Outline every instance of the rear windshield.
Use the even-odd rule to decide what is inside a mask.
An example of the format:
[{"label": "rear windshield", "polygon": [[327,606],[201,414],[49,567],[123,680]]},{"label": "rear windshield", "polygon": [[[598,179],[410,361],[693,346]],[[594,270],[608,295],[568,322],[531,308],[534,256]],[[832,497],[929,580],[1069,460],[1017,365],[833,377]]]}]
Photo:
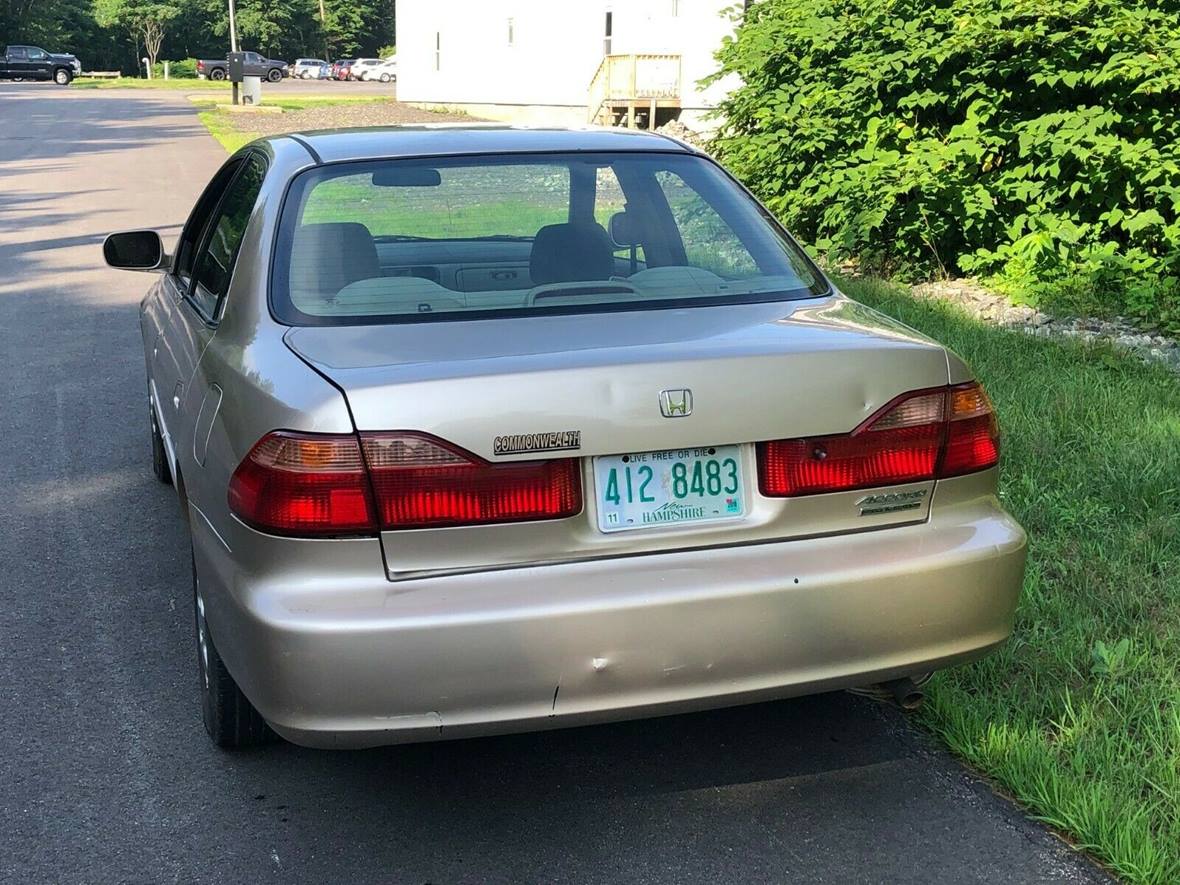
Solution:
[{"label": "rear windshield", "polygon": [[307,171],[294,179],[281,221],[270,297],[278,319],[297,325],[385,323],[694,306],[804,298],[825,294],[827,286],[814,266],[746,194],[709,160],[681,153],[647,152],[507,155],[420,160],[385,160],[333,165]]}]

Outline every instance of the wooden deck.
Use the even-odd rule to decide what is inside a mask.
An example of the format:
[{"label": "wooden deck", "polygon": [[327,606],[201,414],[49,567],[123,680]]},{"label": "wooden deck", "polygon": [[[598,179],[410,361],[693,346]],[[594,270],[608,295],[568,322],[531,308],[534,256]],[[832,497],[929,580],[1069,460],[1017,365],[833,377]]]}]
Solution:
[{"label": "wooden deck", "polygon": [[606,125],[625,125],[630,128],[656,128],[660,109],[673,109],[669,116],[674,116],[681,105],[681,56],[670,54],[622,54],[605,56],[590,83],[588,94],[588,122]]}]

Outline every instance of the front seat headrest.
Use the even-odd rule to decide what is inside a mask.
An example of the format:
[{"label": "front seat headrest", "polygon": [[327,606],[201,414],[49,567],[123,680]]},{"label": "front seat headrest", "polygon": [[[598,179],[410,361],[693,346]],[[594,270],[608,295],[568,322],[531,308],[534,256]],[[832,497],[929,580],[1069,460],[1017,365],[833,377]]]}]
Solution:
[{"label": "front seat headrest", "polygon": [[356,222],[333,222],[302,225],[296,232],[292,247],[291,278],[292,286],[330,300],[342,289],[354,282],[380,276],[381,272],[375,243],[369,229],[363,224]]},{"label": "front seat headrest", "polygon": [[614,274],[614,259],[612,245],[604,229],[597,223],[590,221],[549,225],[540,229],[534,239],[530,256],[530,273],[534,286],[552,283],[609,279]]}]

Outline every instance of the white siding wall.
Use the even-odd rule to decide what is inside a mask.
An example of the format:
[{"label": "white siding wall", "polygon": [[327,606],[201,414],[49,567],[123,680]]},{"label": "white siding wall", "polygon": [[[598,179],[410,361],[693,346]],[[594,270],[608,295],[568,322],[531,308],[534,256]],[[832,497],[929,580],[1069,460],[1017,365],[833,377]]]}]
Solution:
[{"label": "white siding wall", "polygon": [[[605,12],[612,11],[612,53],[668,52],[682,55],[682,103],[685,108],[711,107],[726,93],[726,83],[698,91],[696,81],[715,70],[714,53],[734,25],[720,13],[735,0],[467,0],[399,0],[397,9],[398,97],[405,101],[450,106],[532,106],[534,118],[545,118],[544,107],[557,119],[559,108],[584,121],[588,86],[603,56]],[[513,41],[509,44],[509,20],[512,20]],[[436,38],[439,46],[436,70]]]}]

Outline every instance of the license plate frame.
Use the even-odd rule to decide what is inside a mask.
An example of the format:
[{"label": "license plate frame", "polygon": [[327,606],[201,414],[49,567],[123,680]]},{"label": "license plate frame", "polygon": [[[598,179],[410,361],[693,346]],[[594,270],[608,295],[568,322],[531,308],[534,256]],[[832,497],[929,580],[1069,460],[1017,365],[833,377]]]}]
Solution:
[{"label": "license plate frame", "polygon": [[[747,512],[746,464],[743,445],[731,444],[633,452],[592,458],[597,526],[603,533],[611,533],[683,526],[695,526],[744,518]],[[708,466],[710,462],[718,465],[716,473]],[[675,464],[684,464],[683,472],[677,470]]]}]

